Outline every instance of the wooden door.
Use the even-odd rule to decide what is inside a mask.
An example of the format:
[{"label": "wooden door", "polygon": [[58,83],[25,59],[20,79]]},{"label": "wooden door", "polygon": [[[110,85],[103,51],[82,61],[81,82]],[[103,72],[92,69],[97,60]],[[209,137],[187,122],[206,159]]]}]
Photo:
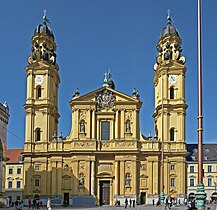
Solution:
[{"label": "wooden door", "polygon": [[100,205],[109,205],[110,203],[110,181],[100,181]]}]

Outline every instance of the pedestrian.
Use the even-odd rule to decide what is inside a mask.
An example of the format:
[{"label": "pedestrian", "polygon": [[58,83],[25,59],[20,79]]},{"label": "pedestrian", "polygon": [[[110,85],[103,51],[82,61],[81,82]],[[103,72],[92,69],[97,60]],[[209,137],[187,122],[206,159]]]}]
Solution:
[{"label": "pedestrian", "polygon": [[166,198],[165,201],[165,210],[168,208],[168,204],[169,204],[168,198]]},{"label": "pedestrian", "polygon": [[31,198],[29,198],[28,203],[29,210],[31,208],[31,204],[32,204]]},{"label": "pedestrian", "polygon": [[128,204],[128,199],[126,197],[125,202],[125,208],[127,208]]},{"label": "pedestrian", "polygon": [[50,198],[48,198],[47,203],[47,210],[51,210],[51,202]]},{"label": "pedestrian", "polygon": [[155,200],[153,198],[152,203],[154,207],[155,204]]},{"label": "pedestrian", "polygon": [[135,198],[133,201],[133,208],[135,208]]},{"label": "pedestrian", "polygon": [[131,209],[132,202],[131,198],[129,202],[130,203],[130,207]]},{"label": "pedestrian", "polygon": [[19,210],[19,204],[17,200],[16,200],[14,204],[14,210]]},{"label": "pedestrian", "polygon": [[36,200],[34,198],[33,201],[32,209],[36,209]]}]

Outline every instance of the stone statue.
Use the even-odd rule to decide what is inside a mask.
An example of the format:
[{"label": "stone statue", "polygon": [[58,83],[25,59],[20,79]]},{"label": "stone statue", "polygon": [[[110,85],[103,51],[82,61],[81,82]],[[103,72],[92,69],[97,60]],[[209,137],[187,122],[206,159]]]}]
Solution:
[{"label": "stone statue", "polygon": [[126,132],[129,133],[130,133],[131,129],[130,126],[130,122],[131,121],[127,120],[126,125]]},{"label": "stone statue", "polygon": [[130,174],[128,173],[126,174],[125,185],[130,186],[131,182]]},{"label": "stone statue", "polygon": [[84,184],[84,178],[83,174],[81,174],[79,180],[79,186],[83,186]]},{"label": "stone statue", "polygon": [[85,125],[83,119],[80,123],[80,133],[85,133]]}]

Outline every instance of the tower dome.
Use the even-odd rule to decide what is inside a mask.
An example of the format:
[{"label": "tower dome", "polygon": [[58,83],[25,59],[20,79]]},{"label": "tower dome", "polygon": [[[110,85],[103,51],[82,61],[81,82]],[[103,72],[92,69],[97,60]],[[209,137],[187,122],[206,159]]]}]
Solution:
[{"label": "tower dome", "polygon": [[178,32],[176,28],[172,23],[172,20],[170,15],[168,13],[167,21],[168,19],[167,26],[164,28],[163,29],[161,34],[161,38],[162,38],[168,35],[175,35],[179,36]]},{"label": "tower dome", "polygon": [[44,33],[50,37],[52,37],[54,41],[54,36],[52,31],[50,27],[47,26],[47,23],[50,23],[49,19],[47,17],[47,11],[46,9],[42,12],[44,13],[43,17],[43,21],[44,20],[42,24],[39,24],[36,28],[34,32],[34,35],[37,35],[38,33],[40,34]]},{"label": "tower dome", "polygon": [[40,34],[44,33],[48,35],[48,36],[53,38],[54,40],[54,36],[52,31],[50,27],[48,27],[46,21],[42,22],[44,23],[38,25],[35,30],[34,33],[35,36],[38,32]]}]

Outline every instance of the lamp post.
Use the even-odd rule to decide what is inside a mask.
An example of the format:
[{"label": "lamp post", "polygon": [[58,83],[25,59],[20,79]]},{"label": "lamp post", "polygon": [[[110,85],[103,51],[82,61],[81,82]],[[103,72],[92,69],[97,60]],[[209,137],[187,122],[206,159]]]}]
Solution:
[{"label": "lamp post", "polygon": [[160,195],[160,200],[162,205],[164,202],[165,197],[164,192],[164,113],[163,98],[163,71],[162,73],[162,78],[161,82],[162,82],[161,86],[162,90],[161,89],[162,99],[162,120],[161,125],[162,123],[161,127],[162,125],[162,134],[161,149],[161,179],[162,187]]},{"label": "lamp post", "polygon": [[201,40],[201,0],[198,0],[198,182],[197,191],[195,195],[196,199],[196,207],[199,208],[204,208],[205,206],[206,194],[204,189],[203,178],[203,134],[203,126],[202,103],[202,59]]}]

